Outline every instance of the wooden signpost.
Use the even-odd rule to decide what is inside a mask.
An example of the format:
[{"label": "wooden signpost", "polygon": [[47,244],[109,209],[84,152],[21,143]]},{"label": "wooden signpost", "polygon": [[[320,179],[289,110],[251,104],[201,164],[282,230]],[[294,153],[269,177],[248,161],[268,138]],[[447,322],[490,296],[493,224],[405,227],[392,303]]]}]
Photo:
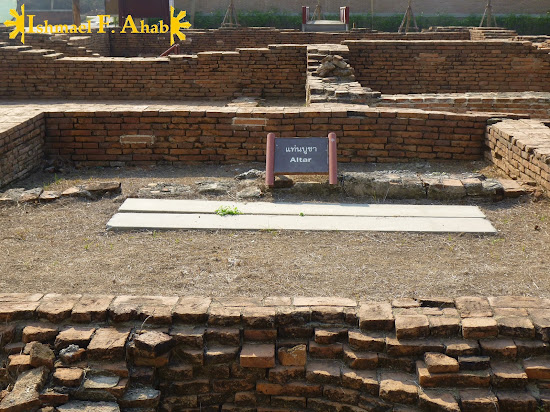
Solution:
[{"label": "wooden signpost", "polygon": [[289,174],[308,174],[321,175],[325,174],[329,175],[329,184],[333,185],[337,184],[337,157],[336,134],[331,132],[327,137],[293,138],[276,138],[274,133],[269,133],[267,137],[266,160],[266,185],[270,186],[274,186],[275,176]]}]

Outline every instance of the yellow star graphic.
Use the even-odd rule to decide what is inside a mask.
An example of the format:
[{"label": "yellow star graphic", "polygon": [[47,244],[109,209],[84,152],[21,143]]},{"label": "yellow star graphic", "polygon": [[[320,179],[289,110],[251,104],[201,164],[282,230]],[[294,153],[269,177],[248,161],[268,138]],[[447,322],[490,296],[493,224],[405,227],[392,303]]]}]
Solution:
[{"label": "yellow star graphic", "polygon": [[185,40],[186,36],[179,30],[183,29],[188,29],[192,25],[188,22],[180,22],[186,15],[186,11],[182,11],[175,17],[175,9],[172,5],[171,7],[170,37],[171,41],[170,45],[174,45],[174,36],[177,36],[181,41]]},{"label": "yellow star graphic", "polygon": [[21,32],[21,41],[24,45],[25,42],[24,40],[25,34],[25,10],[24,5],[21,5],[21,15],[18,14],[16,10],[10,9],[10,15],[14,17],[15,21],[8,20],[4,22],[5,26],[15,26],[14,30],[10,33],[9,38],[14,39]]}]

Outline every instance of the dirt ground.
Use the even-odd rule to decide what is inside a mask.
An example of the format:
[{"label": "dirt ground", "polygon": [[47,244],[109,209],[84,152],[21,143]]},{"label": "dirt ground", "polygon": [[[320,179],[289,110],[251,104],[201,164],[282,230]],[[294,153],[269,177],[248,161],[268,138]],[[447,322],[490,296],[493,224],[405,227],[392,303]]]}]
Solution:
[{"label": "dirt ground", "polygon": [[[100,200],[66,199],[46,205],[23,205],[0,208],[0,292],[110,293],[114,294],[244,296],[271,296],[275,295],[336,296],[366,299],[384,299],[402,297],[517,294],[550,297],[550,280],[548,262],[550,238],[550,201],[535,201],[527,196],[522,198],[497,202],[481,201],[477,202],[499,232],[496,236],[378,233],[264,231],[186,231],[113,233],[105,231],[105,225],[120,205],[121,199],[104,198]],[[125,169],[100,169],[77,171],[61,175],[38,173],[19,185],[28,189],[37,185],[46,185],[49,190],[62,189],[86,180],[121,180],[125,196],[150,183],[167,182],[192,185],[199,181],[230,180],[239,173],[262,165],[230,165],[226,166],[189,166],[181,168]],[[348,170],[407,168],[414,170],[474,171],[484,168],[485,164],[478,162],[465,164],[369,165],[342,167]],[[288,201],[321,201],[315,197],[276,195]],[[328,199],[332,201],[351,201],[351,199]],[[225,196],[211,199],[234,200]]]}]

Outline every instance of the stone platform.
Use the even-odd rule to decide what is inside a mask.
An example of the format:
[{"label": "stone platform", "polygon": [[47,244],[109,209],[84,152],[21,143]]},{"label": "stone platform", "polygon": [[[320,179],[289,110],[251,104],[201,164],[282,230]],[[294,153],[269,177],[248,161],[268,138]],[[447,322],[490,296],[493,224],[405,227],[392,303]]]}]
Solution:
[{"label": "stone platform", "polygon": [[[154,199],[127,199],[107,224],[109,230],[137,230],[141,229],[158,230],[193,229],[212,230],[226,229],[235,230],[292,230],[406,232],[447,233],[453,232],[464,233],[493,234],[497,232],[478,207],[470,206],[399,205],[367,204],[320,204],[298,203],[269,203],[261,202],[245,203],[214,201]],[[234,211],[235,215],[225,216],[216,213],[222,207]]]}]

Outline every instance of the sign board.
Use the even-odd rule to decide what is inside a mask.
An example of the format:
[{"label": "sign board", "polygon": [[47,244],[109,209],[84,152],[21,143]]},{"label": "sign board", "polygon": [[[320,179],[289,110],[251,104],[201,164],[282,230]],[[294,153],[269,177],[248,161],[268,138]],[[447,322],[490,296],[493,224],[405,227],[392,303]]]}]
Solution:
[{"label": "sign board", "polygon": [[275,151],[274,174],[296,174],[305,173],[310,174],[324,173],[328,174],[328,139],[321,137],[314,137],[310,138],[275,138]]},{"label": "sign board", "polygon": [[285,174],[329,174],[329,184],[337,184],[336,134],[332,133],[327,137],[291,138],[276,138],[274,134],[270,133],[267,137],[266,160],[266,183],[269,187],[274,185],[274,176]]}]

